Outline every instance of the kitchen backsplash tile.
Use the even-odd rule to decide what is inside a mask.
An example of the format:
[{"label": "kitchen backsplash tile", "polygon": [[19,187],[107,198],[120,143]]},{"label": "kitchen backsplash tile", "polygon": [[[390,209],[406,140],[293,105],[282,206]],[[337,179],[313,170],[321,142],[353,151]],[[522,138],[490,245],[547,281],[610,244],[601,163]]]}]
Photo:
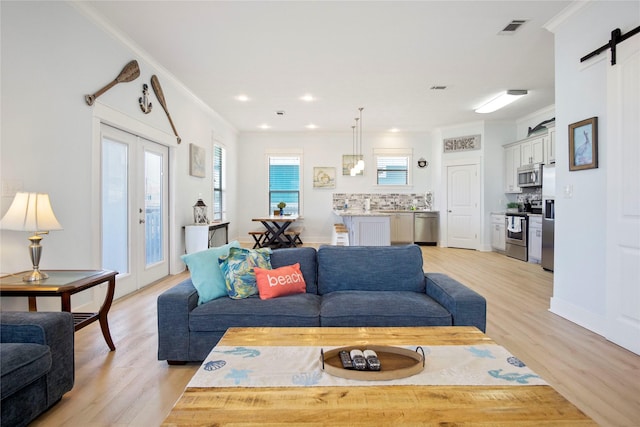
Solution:
[{"label": "kitchen backsplash tile", "polygon": [[[345,199],[347,202],[349,210],[364,210],[366,198],[370,200],[370,206],[371,210],[401,210],[414,208],[417,209],[425,209],[425,194],[420,194],[412,193],[410,194],[402,193],[333,193],[332,209],[337,210],[341,210],[345,209]],[[427,208],[432,210],[433,206]]]}]

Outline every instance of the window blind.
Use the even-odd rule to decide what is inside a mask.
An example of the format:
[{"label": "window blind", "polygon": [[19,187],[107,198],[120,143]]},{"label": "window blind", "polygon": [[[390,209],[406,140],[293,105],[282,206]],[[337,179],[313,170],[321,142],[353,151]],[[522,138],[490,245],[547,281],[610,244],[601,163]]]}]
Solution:
[{"label": "window blind", "polygon": [[377,185],[408,185],[408,172],[409,158],[406,156],[377,156],[376,160],[377,164]]}]

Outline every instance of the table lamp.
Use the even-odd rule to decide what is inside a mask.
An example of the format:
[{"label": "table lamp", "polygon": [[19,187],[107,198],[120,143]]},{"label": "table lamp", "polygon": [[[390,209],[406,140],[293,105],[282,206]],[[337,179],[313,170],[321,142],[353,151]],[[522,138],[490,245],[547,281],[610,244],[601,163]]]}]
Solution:
[{"label": "table lamp", "polygon": [[23,281],[28,282],[32,282],[47,279],[48,275],[39,270],[39,265],[42,249],[40,242],[43,239],[42,235],[47,234],[52,230],[60,230],[63,228],[54,215],[50,202],[48,194],[38,193],[34,193],[18,192],[7,212],[0,222],[0,229],[33,232],[34,234],[28,238],[31,243],[29,248],[33,269],[29,274],[23,277]]}]

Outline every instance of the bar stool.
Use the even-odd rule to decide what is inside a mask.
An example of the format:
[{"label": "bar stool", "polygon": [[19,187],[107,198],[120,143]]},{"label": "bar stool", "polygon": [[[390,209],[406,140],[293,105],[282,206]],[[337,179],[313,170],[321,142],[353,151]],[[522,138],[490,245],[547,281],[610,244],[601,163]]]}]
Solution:
[{"label": "bar stool", "polygon": [[341,246],[349,246],[349,235],[348,230],[345,225],[340,223],[341,224],[334,224],[334,229],[332,235],[332,245]]}]

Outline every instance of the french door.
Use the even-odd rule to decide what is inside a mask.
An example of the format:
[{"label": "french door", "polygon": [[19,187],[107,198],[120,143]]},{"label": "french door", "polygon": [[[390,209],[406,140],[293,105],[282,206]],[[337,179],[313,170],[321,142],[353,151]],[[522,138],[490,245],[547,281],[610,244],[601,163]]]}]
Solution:
[{"label": "french door", "polygon": [[123,296],[167,275],[169,271],[168,240],[168,147],[110,126],[101,124],[101,216],[102,268],[118,271],[116,293],[116,297]]}]

